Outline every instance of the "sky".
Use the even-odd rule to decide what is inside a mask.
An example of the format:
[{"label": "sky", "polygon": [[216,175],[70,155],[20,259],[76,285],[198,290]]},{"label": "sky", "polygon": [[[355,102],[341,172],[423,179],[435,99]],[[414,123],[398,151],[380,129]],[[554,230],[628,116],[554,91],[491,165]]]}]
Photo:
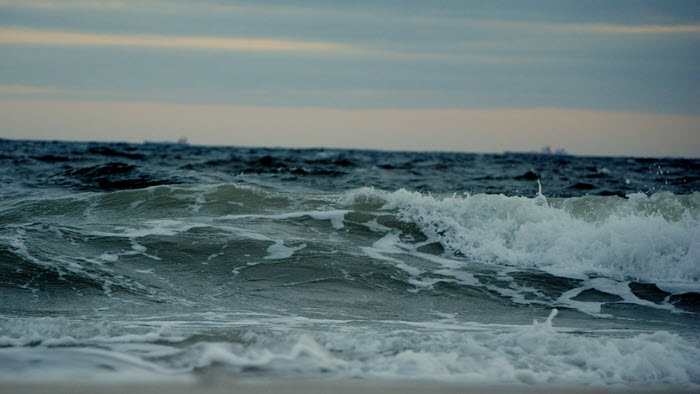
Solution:
[{"label": "sky", "polygon": [[234,1],[122,0],[90,1],[0,0],[0,138],[116,141],[175,140],[185,136],[193,144],[251,146],[324,147],[485,152],[538,150],[547,145],[576,154],[700,157],[700,1],[568,1],[564,0],[440,1]]}]

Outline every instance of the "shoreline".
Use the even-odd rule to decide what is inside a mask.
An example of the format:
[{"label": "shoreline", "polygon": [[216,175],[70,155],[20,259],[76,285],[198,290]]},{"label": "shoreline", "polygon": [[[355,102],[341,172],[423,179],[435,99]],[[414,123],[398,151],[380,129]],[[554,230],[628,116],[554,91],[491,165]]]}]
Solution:
[{"label": "shoreline", "polygon": [[189,383],[153,382],[130,382],[126,383],[104,382],[23,382],[0,383],[0,392],[20,394],[51,392],[55,394],[82,393],[98,393],[111,394],[133,392],[159,394],[169,393],[174,394],[184,394],[205,393],[214,394],[235,392],[244,394],[253,393],[361,393],[365,394],[380,393],[427,393],[435,394],[446,393],[538,393],[542,392],[553,393],[621,393],[636,392],[655,393],[659,392],[670,393],[687,393],[696,392],[691,388],[672,385],[632,385],[627,387],[615,386],[587,386],[556,384],[538,384],[530,385],[444,382],[434,381],[382,380],[311,380],[276,378],[260,378],[256,379],[204,379]]}]

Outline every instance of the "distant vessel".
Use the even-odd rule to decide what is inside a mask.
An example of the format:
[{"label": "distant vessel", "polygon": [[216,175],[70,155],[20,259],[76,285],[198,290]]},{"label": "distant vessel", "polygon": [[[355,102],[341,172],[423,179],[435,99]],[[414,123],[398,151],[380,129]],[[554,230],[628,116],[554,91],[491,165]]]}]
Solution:
[{"label": "distant vessel", "polygon": [[561,148],[556,150],[552,150],[550,146],[545,146],[539,151],[504,151],[504,154],[515,154],[538,155],[546,155],[563,156],[568,154],[564,148]]},{"label": "distant vessel", "polygon": [[176,142],[166,141],[152,141],[146,140],[145,139],[144,144],[149,144],[170,145],[189,145],[189,143],[186,137],[180,137]]}]

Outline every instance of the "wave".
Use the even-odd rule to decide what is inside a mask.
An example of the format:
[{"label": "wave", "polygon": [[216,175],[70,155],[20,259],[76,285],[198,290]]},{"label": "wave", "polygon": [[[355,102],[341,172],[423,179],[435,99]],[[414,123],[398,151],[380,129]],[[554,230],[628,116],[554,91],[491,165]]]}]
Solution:
[{"label": "wave", "polygon": [[[569,307],[600,316],[602,304],[615,300],[674,311],[673,305],[684,304],[683,310],[696,310],[695,302],[675,295],[700,292],[700,193],[677,195],[668,192],[651,195],[634,194],[624,198],[613,196],[589,196],[572,198],[520,197],[486,194],[441,196],[403,190],[391,191],[362,188],[340,193],[286,193],[246,184],[215,184],[154,186],[145,189],[80,194],[58,197],[7,198],[0,202],[0,254],[5,262],[0,269],[16,289],[30,284],[50,288],[102,289],[104,293],[125,292],[157,302],[197,297],[178,290],[197,273],[201,287],[229,286],[264,279],[270,283],[292,276],[295,283],[336,283],[382,289],[388,277],[395,287],[415,291],[449,285],[479,287],[519,303]],[[375,277],[362,270],[376,270],[378,262],[393,270]],[[512,274],[512,270],[527,272],[527,280]],[[555,278],[567,278],[566,285],[556,284]]]},{"label": "wave", "polygon": [[[11,374],[15,379],[41,376],[41,380],[61,380],[88,371],[92,379],[127,378],[137,376],[167,380],[194,372],[235,374],[241,377],[263,373],[284,376],[331,376],[349,378],[411,379],[478,383],[497,382],[511,384],[571,384],[597,386],[627,384],[671,384],[695,387],[700,383],[699,350],[694,344],[677,335],[662,331],[651,333],[628,332],[614,334],[591,331],[584,334],[555,326],[557,310],[553,310],[546,320],[528,325],[490,325],[457,322],[448,316],[429,322],[391,321],[366,322],[338,320],[323,320],[249,314],[241,322],[222,324],[204,319],[196,323],[147,321],[125,326],[100,321],[89,323],[61,318],[4,319],[0,331],[0,346],[7,347],[1,355],[16,352]],[[199,326],[205,327],[206,334],[182,335]]]},{"label": "wave", "polygon": [[656,159],[560,156],[479,154],[427,152],[389,152],[327,149],[282,149],[215,147],[151,144],[81,143],[19,141],[3,140],[0,144],[4,149],[0,161],[6,169],[0,176],[0,195],[11,196],[30,194],[128,190],[167,184],[196,184],[216,182],[244,182],[264,185],[281,190],[345,191],[365,186],[388,190],[406,189],[438,193],[458,191],[534,196],[537,190],[535,181],[540,180],[547,185],[547,195],[566,197],[586,195],[624,195],[640,191],[651,193],[664,190],[682,194],[700,190],[699,161],[691,159]]},{"label": "wave", "polygon": [[667,192],[651,195],[633,194],[624,199],[614,196],[590,196],[549,200],[541,195],[534,198],[479,194],[475,195],[441,197],[406,191],[386,192],[361,189],[350,194],[359,201],[378,198],[384,202],[381,210],[394,210],[402,221],[414,224],[431,240],[439,243],[450,253],[478,262],[493,263],[524,268],[537,268],[559,276],[578,278],[590,274],[648,282],[684,282],[697,283],[700,279],[700,193],[677,195]]}]

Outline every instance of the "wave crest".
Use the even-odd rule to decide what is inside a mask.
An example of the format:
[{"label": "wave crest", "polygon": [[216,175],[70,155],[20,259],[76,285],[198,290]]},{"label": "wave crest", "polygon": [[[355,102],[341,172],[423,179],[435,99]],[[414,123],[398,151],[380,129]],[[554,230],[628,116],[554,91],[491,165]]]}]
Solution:
[{"label": "wave crest", "polygon": [[591,273],[616,278],[652,282],[698,282],[700,278],[700,224],[699,216],[700,193],[678,196],[671,193],[660,193],[649,196],[635,193],[627,198],[591,196],[547,201],[543,196],[533,198],[483,194],[445,197],[439,197],[408,191],[384,192],[366,190],[356,193],[354,199],[363,204],[377,194],[385,201],[382,210],[394,210],[402,221],[416,224],[425,235],[435,242],[439,242],[447,251],[474,261],[541,269],[559,276],[578,277]]}]

